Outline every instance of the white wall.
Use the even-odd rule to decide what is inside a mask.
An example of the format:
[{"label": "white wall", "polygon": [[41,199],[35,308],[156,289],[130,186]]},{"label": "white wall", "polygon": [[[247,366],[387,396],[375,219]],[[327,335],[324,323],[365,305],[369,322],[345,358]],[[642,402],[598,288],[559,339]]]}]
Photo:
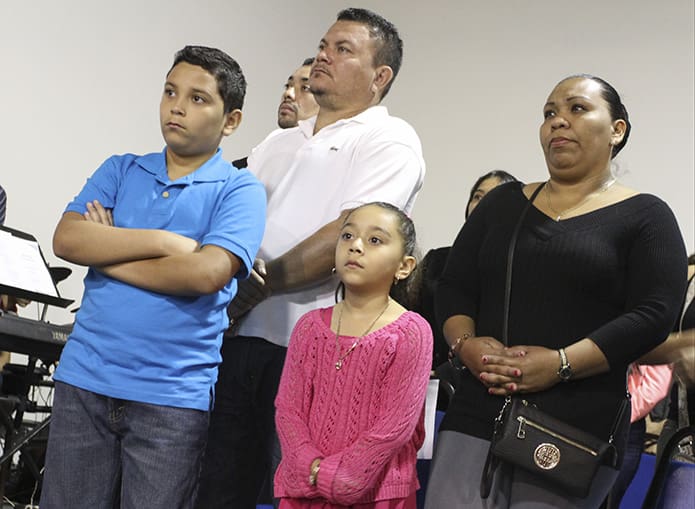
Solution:
[{"label": "white wall", "polygon": [[[618,160],[625,183],[664,198],[677,214],[689,252],[695,250],[693,127],[694,93],[694,9],[692,0],[589,0],[571,2],[559,0],[430,0],[423,2],[400,0],[366,1],[362,4],[383,14],[398,26],[405,42],[404,66],[385,103],[393,113],[408,120],[420,134],[429,171],[414,214],[423,250],[450,243],[459,229],[469,188],[478,175],[492,168],[504,168],[524,180],[543,180],[546,173],[537,134],[543,102],[556,82],[567,75],[584,71],[604,77],[622,93],[634,126],[632,137]],[[229,160],[245,155],[275,126],[275,114],[284,78],[307,56],[313,55],[318,41],[335,18],[337,11],[352,2],[333,0],[314,1],[158,0],[121,0],[117,2],[40,0],[0,3],[0,181],[9,194],[7,225],[33,233],[39,239],[50,264],[65,264],[51,254],[51,234],[65,206],[100,162],[112,153],[158,151],[163,145],[158,126],[158,104],[164,76],[176,51],[189,42],[217,46],[232,54],[242,65],[249,83],[243,125],[222,145]],[[80,300],[84,270],[77,267],[72,277],[59,286],[64,296]],[[72,321],[67,311],[51,310],[48,317],[57,322]],[[33,306],[23,314],[35,317]]]}]

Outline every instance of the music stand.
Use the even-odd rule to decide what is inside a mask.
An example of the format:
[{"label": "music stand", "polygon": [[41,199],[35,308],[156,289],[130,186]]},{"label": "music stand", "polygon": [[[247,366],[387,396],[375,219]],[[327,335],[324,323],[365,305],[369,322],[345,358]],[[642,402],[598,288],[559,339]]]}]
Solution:
[{"label": "music stand", "polygon": [[61,297],[39,245],[35,237],[27,233],[4,226],[0,226],[0,293],[64,308],[75,301]]}]

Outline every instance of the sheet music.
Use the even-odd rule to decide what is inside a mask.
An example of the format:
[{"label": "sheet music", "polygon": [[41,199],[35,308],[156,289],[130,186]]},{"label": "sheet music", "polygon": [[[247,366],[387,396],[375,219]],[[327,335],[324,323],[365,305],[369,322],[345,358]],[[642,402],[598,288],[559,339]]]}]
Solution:
[{"label": "sheet music", "polygon": [[0,284],[55,297],[59,297],[36,241],[19,238],[6,231],[0,231]]},{"label": "sheet music", "polygon": [[432,459],[433,455],[436,413],[436,407],[439,384],[439,379],[430,379],[428,385],[425,409],[425,439],[420,449],[417,454],[417,459]]}]

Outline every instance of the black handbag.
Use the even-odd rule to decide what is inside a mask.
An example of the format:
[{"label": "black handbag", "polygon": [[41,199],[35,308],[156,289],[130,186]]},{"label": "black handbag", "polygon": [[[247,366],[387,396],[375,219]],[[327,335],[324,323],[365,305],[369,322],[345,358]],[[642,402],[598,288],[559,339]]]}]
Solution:
[{"label": "black handbag", "polygon": [[[596,472],[601,465],[617,466],[617,451],[613,443],[613,437],[624,418],[629,401],[629,394],[622,401],[610,436],[607,442],[547,414],[521,397],[507,396],[500,412],[494,423],[493,436],[481,480],[480,493],[483,500],[489,496],[495,471],[502,460],[538,475],[571,495],[583,498],[588,494]],[[524,217],[543,184],[533,194],[523,210],[512,235],[508,254],[502,334],[503,343],[507,345],[507,339],[513,257],[516,240]]]},{"label": "black handbag", "polygon": [[[587,496],[599,466],[606,465],[615,468],[617,463],[617,452],[613,442],[613,434],[605,441],[549,415],[543,412],[534,405],[521,398],[508,396],[495,423],[490,449],[481,481],[481,498],[488,498],[494,473],[500,461],[505,461],[535,474],[573,496],[582,498]],[[614,432],[622,420],[627,404],[624,398],[619,411],[613,428]]]}]

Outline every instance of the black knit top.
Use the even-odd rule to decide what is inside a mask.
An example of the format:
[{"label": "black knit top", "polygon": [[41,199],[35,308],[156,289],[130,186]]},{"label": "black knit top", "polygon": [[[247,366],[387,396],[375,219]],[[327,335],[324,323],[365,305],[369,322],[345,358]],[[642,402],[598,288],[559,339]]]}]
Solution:
[{"label": "black knit top", "polygon": [[[686,280],[686,256],[683,240],[672,212],[664,202],[652,195],[640,194],[617,203],[579,216],[556,222],[532,206],[527,214],[516,245],[509,324],[509,345],[538,345],[554,349],[567,346],[585,337],[591,338],[603,352],[611,367],[609,373],[558,384],[548,390],[524,396],[542,409],[603,439],[608,438],[620,401],[625,395],[625,372],[628,364],[663,341],[673,328],[684,295]],[[523,193],[521,183],[513,182],[494,189],[481,203],[462,228],[451,250],[436,296],[436,312],[441,325],[452,315],[467,315],[475,320],[477,335],[500,338],[502,321],[506,267],[509,239],[527,199]],[[467,372],[452,401],[440,429],[461,431],[482,438],[490,439],[493,420],[502,405],[502,398],[488,395],[483,384]]]}]

